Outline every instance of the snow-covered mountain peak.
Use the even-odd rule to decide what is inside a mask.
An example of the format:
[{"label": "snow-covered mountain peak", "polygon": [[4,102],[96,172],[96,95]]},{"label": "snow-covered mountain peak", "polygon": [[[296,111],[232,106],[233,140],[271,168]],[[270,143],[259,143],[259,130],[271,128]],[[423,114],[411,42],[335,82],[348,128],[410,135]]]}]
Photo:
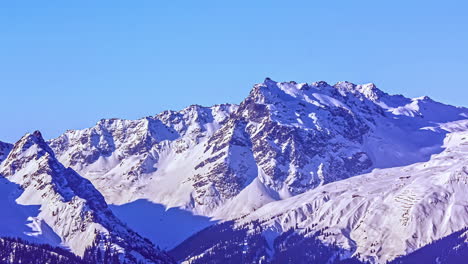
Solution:
[{"label": "snow-covered mountain peak", "polygon": [[[287,82],[277,82],[267,77],[263,83],[256,84],[248,97],[252,97],[257,103],[274,103],[280,101],[287,101],[292,99],[290,97],[296,98],[304,103],[312,103],[318,106],[319,105],[342,107],[349,110],[349,103],[355,102],[345,97],[350,96],[357,97],[360,101],[366,100],[372,102],[367,104],[378,103],[384,97],[389,95],[377,88],[375,84],[371,83],[359,85],[347,81],[339,82],[332,86],[323,81],[315,82],[310,84],[304,83],[297,83],[293,81]],[[329,97],[333,98],[330,100],[324,100]]]},{"label": "snow-covered mountain peak", "polygon": [[381,97],[386,95],[386,93],[385,93],[379,89],[377,87],[374,83],[368,83],[370,84],[358,85],[358,89],[363,95],[371,100],[376,101],[380,99]]},{"label": "snow-covered mountain peak", "polygon": [[333,87],[334,88],[340,92],[343,96],[346,96],[346,94],[353,93],[355,93],[359,91],[356,84],[346,81],[339,81],[341,82],[337,82]]},{"label": "snow-covered mountain peak", "polygon": [[28,133],[22,137],[19,141],[14,144],[14,148],[12,152],[12,153],[17,152],[22,152],[28,149],[32,146],[35,146],[46,152],[53,155],[53,152],[48,145],[42,136],[41,132],[36,130],[32,133]]},{"label": "snow-covered mountain peak", "polygon": [[[117,255],[122,259],[136,264],[140,259],[146,263],[159,263],[170,262],[170,259],[158,250],[149,242],[124,225],[121,221],[114,216],[100,192],[86,179],[77,174],[73,169],[64,167],[56,158],[54,153],[43,138],[39,131],[26,135],[16,142],[7,157],[0,165],[0,178],[3,187],[8,186],[18,186],[14,188],[7,188],[0,198],[2,207],[7,206],[8,213],[5,220],[8,224],[9,218],[18,219],[12,227],[6,227],[10,235],[15,234],[34,241],[56,245],[60,245],[71,250],[82,257],[89,250],[94,251],[96,245]],[[36,210],[24,209],[20,206],[39,208]]]},{"label": "snow-covered mountain peak", "polygon": [[28,198],[27,203],[42,203],[46,195],[57,198],[57,194],[62,200],[69,200],[74,196],[78,196],[90,201],[88,202],[92,209],[105,209],[107,206],[104,199],[89,181],[83,178],[71,169],[65,167],[55,158],[55,154],[45,141],[39,131],[35,132],[24,136],[14,145],[6,160],[2,163],[3,170],[0,170],[0,174],[21,185],[27,193],[33,194]]},{"label": "snow-covered mountain peak", "polygon": [[3,175],[11,175],[22,169],[26,167],[31,160],[42,160],[47,163],[49,158],[55,159],[54,154],[52,150],[45,141],[39,131],[32,132],[25,135],[9,149],[8,153],[3,153],[6,157],[2,164],[9,167],[9,169],[2,172]]},{"label": "snow-covered mountain peak", "polygon": [[311,86],[319,88],[326,87],[327,87],[331,86],[325,81],[319,81],[311,83],[310,87]]},{"label": "snow-covered mountain peak", "polygon": [[374,102],[376,102],[380,100],[383,96],[387,95],[386,93],[377,88],[377,87],[374,83],[362,84],[355,84],[350,82],[344,81],[340,82],[339,82],[333,86],[336,89],[344,96],[346,96],[350,94],[362,99],[362,98],[366,98]]},{"label": "snow-covered mountain peak", "polygon": [[435,102],[433,99],[428,96],[423,96],[414,98],[412,99],[418,101]]}]

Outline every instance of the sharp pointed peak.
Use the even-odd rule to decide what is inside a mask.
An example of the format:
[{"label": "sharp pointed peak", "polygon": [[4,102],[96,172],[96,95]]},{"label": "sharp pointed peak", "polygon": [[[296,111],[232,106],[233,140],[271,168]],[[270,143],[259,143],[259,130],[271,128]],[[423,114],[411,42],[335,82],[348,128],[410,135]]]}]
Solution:
[{"label": "sharp pointed peak", "polygon": [[258,84],[259,85],[269,87],[273,87],[271,86],[276,87],[278,83],[278,82],[273,80],[269,77],[266,77],[263,82]]},{"label": "sharp pointed peak", "polygon": [[16,144],[20,143],[21,141],[22,143],[31,142],[37,144],[46,144],[41,132],[38,130],[33,131],[35,132],[25,134]]},{"label": "sharp pointed peak", "polygon": [[28,133],[23,136],[20,140],[15,143],[12,152],[21,152],[26,150],[30,148],[31,146],[36,145],[41,149],[50,154],[53,155],[53,152],[44,139],[41,132],[37,130],[32,133]]},{"label": "sharp pointed peak", "polygon": [[434,101],[433,99],[428,96],[423,96],[419,97],[413,98],[413,100],[418,101],[428,101],[426,102]]}]

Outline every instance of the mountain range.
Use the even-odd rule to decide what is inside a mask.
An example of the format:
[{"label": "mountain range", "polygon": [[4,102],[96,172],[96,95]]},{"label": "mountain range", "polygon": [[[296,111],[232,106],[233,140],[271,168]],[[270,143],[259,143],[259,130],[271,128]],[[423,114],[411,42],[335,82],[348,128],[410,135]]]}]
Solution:
[{"label": "mountain range", "polygon": [[388,263],[412,263],[424,259],[426,263],[456,263],[467,255],[468,197],[468,108],[445,105],[428,97],[410,98],[385,93],[373,84],[356,85],[345,81],[330,85],[323,81],[312,83],[276,82],[268,78],[256,85],[240,104],[225,104],[208,107],[193,105],[179,111],[168,111],[136,120],[102,119],[95,126],[81,130],[69,130],[57,138],[45,140],[39,131],[27,134],[14,144],[0,142],[0,209],[7,214],[1,217],[0,237],[17,237],[29,243],[40,243],[64,249],[91,263],[149,263]]}]

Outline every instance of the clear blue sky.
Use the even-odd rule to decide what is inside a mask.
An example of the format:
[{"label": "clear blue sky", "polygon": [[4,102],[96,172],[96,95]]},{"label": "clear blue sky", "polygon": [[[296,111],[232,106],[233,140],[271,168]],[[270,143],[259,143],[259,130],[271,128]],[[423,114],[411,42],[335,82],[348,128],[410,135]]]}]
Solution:
[{"label": "clear blue sky", "polygon": [[134,119],[154,114],[167,109],[177,110],[192,104],[210,105],[224,102],[238,103],[247,95],[254,83],[261,82],[267,76],[278,81],[310,82],[324,80],[332,84],[343,79],[356,83],[373,82],[388,93],[400,93],[410,97],[426,95],[446,103],[468,106],[468,1],[268,1],[183,1],[177,0],[119,1],[115,0],[43,1],[18,1],[0,2],[0,96],[2,112],[0,116],[0,140],[13,142],[30,130],[40,129],[46,138],[55,137],[66,130],[90,127],[102,118],[116,117]]}]

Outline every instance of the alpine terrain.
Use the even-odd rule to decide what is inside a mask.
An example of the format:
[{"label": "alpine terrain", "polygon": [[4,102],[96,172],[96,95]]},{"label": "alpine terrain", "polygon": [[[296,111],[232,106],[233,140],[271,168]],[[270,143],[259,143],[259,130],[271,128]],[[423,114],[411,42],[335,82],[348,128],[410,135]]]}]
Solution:
[{"label": "alpine terrain", "polygon": [[[192,105],[180,111],[168,111],[136,120],[102,119],[95,126],[81,130],[69,130],[60,136],[46,141],[38,131],[26,135],[14,144],[0,142],[0,207],[2,211],[0,230],[0,246],[20,243],[26,250],[39,248],[41,258],[50,254],[57,261],[92,263],[421,263],[463,263],[468,257],[468,108],[445,105],[428,97],[410,98],[385,93],[373,84],[356,85],[345,81],[330,85],[323,81],[312,83],[276,82],[268,78],[257,84],[240,104],[224,104],[207,107]],[[10,263],[15,254],[0,254],[0,262]]]}]

